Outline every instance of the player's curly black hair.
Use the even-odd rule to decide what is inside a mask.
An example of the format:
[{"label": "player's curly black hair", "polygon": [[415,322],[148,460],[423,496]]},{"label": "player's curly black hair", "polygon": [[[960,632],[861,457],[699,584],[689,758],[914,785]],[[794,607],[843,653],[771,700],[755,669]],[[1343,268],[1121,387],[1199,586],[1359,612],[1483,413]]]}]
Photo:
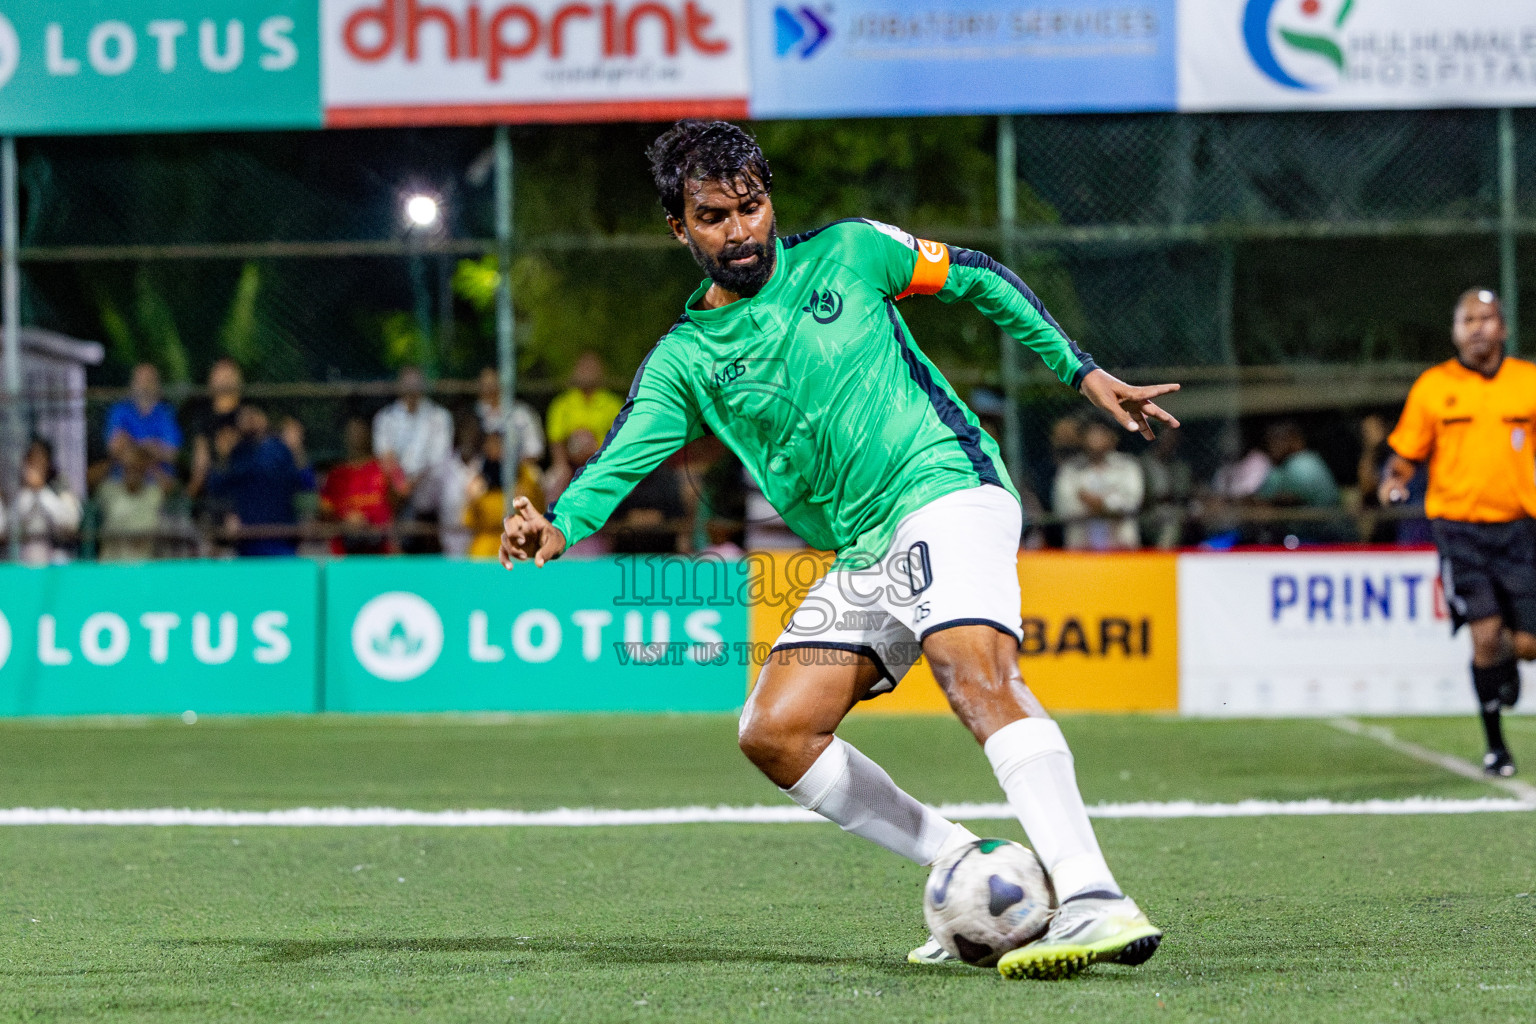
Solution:
[{"label": "player's curly black hair", "polygon": [[750,191],[771,192],[772,175],[768,164],[753,135],[728,121],[680,120],[645,151],[662,206],[669,216],[681,219],[684,211],[684,186],[689,181],[716,181],[742,184]]}]

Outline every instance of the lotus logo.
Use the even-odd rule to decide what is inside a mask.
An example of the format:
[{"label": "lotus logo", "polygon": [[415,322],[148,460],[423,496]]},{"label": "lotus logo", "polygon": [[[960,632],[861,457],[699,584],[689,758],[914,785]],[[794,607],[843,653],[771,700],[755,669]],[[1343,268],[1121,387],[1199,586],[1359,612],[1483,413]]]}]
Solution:
[{"label": "lotus logo", "polygon": [[[1302,80],[1283,67],[1274,47],[1274,36],[1293,54],[1307,54],[1330,63],[1341,79],[1347,69],[1347,59],[1338,37],[1354,9],[1354,0],[1249,0],[1244,11],[1243,30],[1246,47],[1259,70],[1278,84],[1296,90],[1319,91],[1323,86]],[[1282,17],[1275,17],[1278,8]],[[1279,22],[1272,31],[1272,22]]]},{"label": "lotus logo", "polygon": [[13,77],[18,67],[20,59],[20,47],[19,38],[11,21],[0,13],[0,88],[4,87]]},{"label": "lotus logo", "polygon": [[441,618],[431,604],[415,594],[404,592],[392,592],[377,596],[362,606],[354,621],[351,636],[354,653],[362,667],[376,677],[390,682],[405,682],[419,677],[436,663],[443,649],[444,633]]}]

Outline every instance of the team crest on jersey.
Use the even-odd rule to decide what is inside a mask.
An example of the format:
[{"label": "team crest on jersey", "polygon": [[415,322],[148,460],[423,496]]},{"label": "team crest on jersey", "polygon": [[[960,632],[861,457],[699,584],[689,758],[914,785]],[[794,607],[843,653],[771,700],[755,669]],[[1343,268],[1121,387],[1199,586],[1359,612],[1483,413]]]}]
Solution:
[{"label": "team crest on jersey", "polygon": [[809,299],[809,303],[802,311],[810,314],[817,323],[824,324],[829,324],[838,319],[843,309],[843,300],[839,293],[828,289],[823,291],[813,290]]}]

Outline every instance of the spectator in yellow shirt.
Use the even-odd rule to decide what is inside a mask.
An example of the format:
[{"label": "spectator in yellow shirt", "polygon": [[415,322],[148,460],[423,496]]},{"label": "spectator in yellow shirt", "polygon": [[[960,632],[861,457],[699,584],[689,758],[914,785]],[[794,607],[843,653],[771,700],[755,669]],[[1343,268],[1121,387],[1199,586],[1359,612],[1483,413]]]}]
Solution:
[{"label": "spectator in yellow shirt", "polygon": [[595,351],[585,350],[579,355],[570,377],[571,386],[556,397],[549,407],[546,423],[552,461],[550,478],[561,483],[569,480],[572,471],[565,443],[576,430],[587,430],[600,441],[604,439],[625,402],[618,394],[601,387],[606,370],[601,358]]}]

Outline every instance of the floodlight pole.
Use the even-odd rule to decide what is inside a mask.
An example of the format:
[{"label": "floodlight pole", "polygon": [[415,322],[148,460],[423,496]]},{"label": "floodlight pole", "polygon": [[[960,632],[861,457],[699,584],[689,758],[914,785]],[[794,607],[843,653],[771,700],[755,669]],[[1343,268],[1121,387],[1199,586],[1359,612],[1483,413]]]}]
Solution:
[{"label": "floodlight pole", "polygon": [[[20,290],[18,256],[19,242],[18,174],[15,138],[7,135],[0,143],[0,189],[3,193],[3,224],[0,259],[4,263],[0,290],[3,294],[3,368],[6,418],[5,445],[0,454],[0,472],[4,472],[4,480],[0,484],[0,492],[12,496],[19,493],[21,462],[23,448],[22,383],[20,352]],[[20,557],[21,525],[13,500],[11,509],[8,547],[10,558],[15,561]]]},{"label": "floodlight pole", "polygon": [[[1014,117],[1005,115],[999,118],[997,137],[997,183],[998,213],[1003,263],[1013,269],[1016,260],[1017,154]],[[1002,377],[1005,462],[1015,486],[1022,486],[1027,477],[1020,418],[1019,343],[1005,332],[1000,332],[1001,373]]]},{"label": "floodlight pole", "polygon": [[1519,289],[1517,247],[1517,224],[1518,214],[1516,184],[1516,139],[1512,110],[1503,107],[1498,113],[1500,205],[1501,209],[1499,237],[1502,306],[1508,334],[1507,349],[1512,355],[1519,352]]},{"label": "floodlight pole", "polygon": [[515,327],[511,278],[513,213],[513,155],[507,125],[498,125],[495,130],[494,151],[494,189],[497,271],[495,302],[498,368],[501,407],[505,418],[502,461],[502,480],[506,514],[511,515],[521,457],[521,448],[512,414],[516,389]]}]

